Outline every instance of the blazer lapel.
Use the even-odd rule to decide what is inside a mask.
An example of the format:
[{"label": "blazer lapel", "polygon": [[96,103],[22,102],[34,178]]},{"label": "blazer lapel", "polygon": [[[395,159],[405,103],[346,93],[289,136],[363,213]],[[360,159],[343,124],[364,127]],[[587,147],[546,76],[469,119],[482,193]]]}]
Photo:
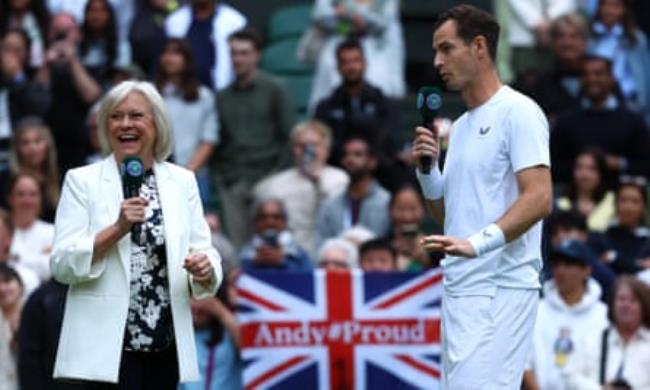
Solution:
[{"label": "blazer lapel", "polygon": [[181,240],[178,238],[181,232],[179,224],[181,211],[185,206],[182,199],[178,196],[178,183],[176,183],[168,167],[163,163],[156,162],[154,165],[154,173],[158,190],[163,216],[164,233],[168,267],[172,269],[182,265],[177,263],[182,260],[179,253],[180,249],[179,245]]},{"label": "blazer lapel", "polygon": [[[121,180],[113,153],[104,160],[101,172],[101,187],[100,198],[104,200],[107,221],[113,222],[118,218],[121,204],[123,200],[123,196]],[[127,280],[130,280],[130,235],[128,234],[118,241],[117,245],[120,258]]]}]

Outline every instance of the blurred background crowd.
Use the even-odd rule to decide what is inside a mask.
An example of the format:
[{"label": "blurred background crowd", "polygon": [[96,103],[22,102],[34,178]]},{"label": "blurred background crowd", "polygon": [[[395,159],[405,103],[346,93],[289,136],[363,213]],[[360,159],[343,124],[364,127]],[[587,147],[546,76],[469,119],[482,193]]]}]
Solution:
[{"label": "blurred background crowd", "polygon": [[[53,383],[51,377],[66,288],[50,278],[48,259],[61,181],[67,170],[102,159],[104,149],[97,134],[98,102],[110,87],[126,79],[150,80],[164,97],[172,121],[175,144],[171,160],[195,172],[215,246],[220,250],[228,276],[217,298],[192,303],[203,382],[182,389],[236,389],[241,387],[234,281],[240,271],[308,271],[313,269],[416,272],[438,266],[441,255],[424,251],[417,242],[425,235],[441,231],[427,216],[414,176],[410,147],[413,128],[421,121],[414,107],[416,89],[435,80],[431,42],[434,16],[458,1],[380,0],[230,0],[0,0],[0,389],[81,389],[84,385]],[[650,388],[650,237],[648,205],[650,162],[650,55],[646,35],[650,29],[650,2],[643,0],[479,0],[466,2],[494,12],[502,27],[497,66],[504,81],[532,97],[549,117],[556,212],[545,223],[543,291],[531,360],[523,385],[528,389],[599,388]],[[451,122],[465,109],[458,96],[446,93],[438,129],[447,138]]]}]

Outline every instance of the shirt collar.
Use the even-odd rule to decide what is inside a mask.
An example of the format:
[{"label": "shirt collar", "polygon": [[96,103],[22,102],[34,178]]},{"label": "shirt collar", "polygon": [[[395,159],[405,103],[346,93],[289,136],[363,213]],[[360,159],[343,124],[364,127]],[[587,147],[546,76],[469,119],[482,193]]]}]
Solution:
[{"label": "shirt collar", "polygon": [[[643,326],[640,327],[631,339],[630,342],[650,342],[650,329]],[[613,337],[613,342],[619,345],[624,344],[617,329],[614,326],[614,331],[612,335]]]},{"label": "shirt collar", "polygon": [[606,26],[601,22],[595,22],[593,25],[593,30],[596,35],[610,35],[614,37],[619,37],[623,35],[623,29],[621,24],[617,24],[610,28]]},{"label": "shirt collar", "polygon": [[258,69],[255,75],[247,84],[243,85],[238,84],[236,80],[233,83],[233,85],[234,89],[239,90],[251,90],[255,88],[256,87],[260,77],[261,71],[262,70]]},{"label": "shirt collar", "polygon": [[[610,94],[607,98],[603,109],[605,110],[609,110],[609,111],[617,109],[619,106],[619,102],[617,98],[612,94]],[[581,107],[584,109],[593,109],[593,104],[588,98],[584,97],[581,100]]]}]

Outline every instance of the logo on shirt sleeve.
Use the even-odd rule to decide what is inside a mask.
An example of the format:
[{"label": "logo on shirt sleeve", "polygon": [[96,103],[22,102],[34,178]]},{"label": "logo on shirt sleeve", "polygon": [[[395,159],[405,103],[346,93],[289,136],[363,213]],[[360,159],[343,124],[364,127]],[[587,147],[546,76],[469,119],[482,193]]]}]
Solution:
[{"label": "logo on shirt sleeve", "polygon": [[485,127],[480,127],[479,132],[480,135],[485,135],[490,131],[491,127],[489,126]]}]

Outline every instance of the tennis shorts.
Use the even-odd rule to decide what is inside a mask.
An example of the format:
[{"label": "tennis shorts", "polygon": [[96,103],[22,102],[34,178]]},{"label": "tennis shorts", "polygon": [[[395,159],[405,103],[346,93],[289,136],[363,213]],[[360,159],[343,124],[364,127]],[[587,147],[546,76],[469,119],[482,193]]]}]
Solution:
[{"label": "tennis shorts", "polygon": [[498,288],[494,296],[444,296],[442,306],[442,377],[441,388],[447,390],[483,390],[520,389],[525,366],[532,348],[532,337],[539,300],[539,291],[535,289],[520,289]]}]

